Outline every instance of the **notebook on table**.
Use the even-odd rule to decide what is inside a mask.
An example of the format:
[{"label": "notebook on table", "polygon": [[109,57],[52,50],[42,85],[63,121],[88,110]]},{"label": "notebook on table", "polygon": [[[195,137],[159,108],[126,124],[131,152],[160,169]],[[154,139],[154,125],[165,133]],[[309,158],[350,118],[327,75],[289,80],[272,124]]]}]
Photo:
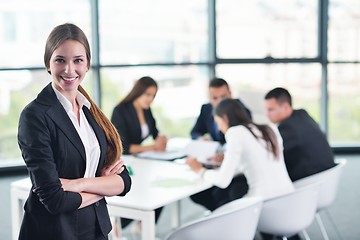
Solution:
[{"label": "notebook on table", "polygon": [[187,155],[184,152],[180,151],[147,151],[140,153],[136,154],[137,157],[142,158],[160,160],[169,160],[169,161],[181,158],[183,158]]},{"label": "notebook on table", "polygon": [[139,153],[135,156],[142,158],[161,160],[173,160],[183,158],[188,156],[195,157],[201,162],[206,162],[208,158],[213,157],[221,146],[219,142],[213,141],[195,140],[191,140],[183,149],[179,149],[167,151],[147,151]]}]

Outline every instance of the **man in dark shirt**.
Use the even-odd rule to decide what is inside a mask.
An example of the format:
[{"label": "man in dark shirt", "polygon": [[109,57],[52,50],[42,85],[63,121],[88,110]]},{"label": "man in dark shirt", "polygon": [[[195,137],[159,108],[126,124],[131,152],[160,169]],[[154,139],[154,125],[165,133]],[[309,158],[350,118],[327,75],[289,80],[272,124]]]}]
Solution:
[{"label": "man in dark shirt", "polygon": [[278,128],[283,139],[284,151],[284,160],[291,180],[294,181],[325,170],[335,166],[333,153],[326,137],[317,124],[304,109],[294,110],[292,107],[292,101],[291,96],[287,90],[283,88],[275,88],[266,94],[265,99],[267,115],[271,122],[278,124]]},{"label": "man in dark shirt", "polygon": [[[318,125],[304,109],[294,110],[292,107],[292,101],[290,93],[285,88],[275,88],[267,93],[265,97],[265,103],[268,117],[271,122],[277,124],[280,133],[283,139],[283,144],[284,148],[283,152],[285,162],[289,176],[293,182],[294,181],[312,175],[335,166],[333,152],[324,134],[321,130]],[[262,233],[263,240],[273,239],[273,235]],[[299,240],[300,236],[297,234],[287,239],[292,240]]]}]

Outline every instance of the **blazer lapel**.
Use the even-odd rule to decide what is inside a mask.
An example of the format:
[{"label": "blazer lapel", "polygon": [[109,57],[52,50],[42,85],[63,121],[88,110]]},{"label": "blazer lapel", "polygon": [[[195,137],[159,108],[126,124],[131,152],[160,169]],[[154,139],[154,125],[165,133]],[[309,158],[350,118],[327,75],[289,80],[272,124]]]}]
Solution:
[{"label": "blazer lapel", "polygon": [[58,100],[55,93],[52,88],[51,83],[37,96],[37,101],[41,102],[42,104],[49,105],[49,109],[47,111],[48,116],[53,120],[58,127],[76,148],[83,159],[86,161],[85,149],[82,143],[81,139],[67,114],[65,110],[61,104]]},{"label": "blazer lapel", "polygon": [[[141,126],[140,121],[138,117],[138,115],[134,106],[132,102],[129,103],[129,107],[130,109],[129,114],[131,115],[131,119],[133,119],[134,120],[133,125],[133,133],[136,138],[136,139],[140,139],[142,140]],[[144,115],[145,117],[145,112]]]}]

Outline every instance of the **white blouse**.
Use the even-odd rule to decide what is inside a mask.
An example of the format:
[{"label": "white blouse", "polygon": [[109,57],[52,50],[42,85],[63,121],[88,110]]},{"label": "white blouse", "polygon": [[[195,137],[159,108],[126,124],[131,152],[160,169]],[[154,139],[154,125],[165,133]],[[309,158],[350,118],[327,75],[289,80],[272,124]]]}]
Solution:
[{"label": "white blouse", "polygon": [[[294,187],[288,175],[283,156],[283,148],[282,139],[278,130],[275,126],[270,126],[276,134],[281,154],[277,160],[274,156],[266,147],[266,143],[262,138],[256,139],[248,129],[240,125],[229,128],[225,135],[227,146],[224,155],[224,159],[219,169],[213,170],[206,170],[202,178],[221,188],[226,188],[230,183],[234,176],[240,173],[244,174],[247,180],[249,186],[249,190],[246,196],[252,196],[261,197],[265,200],[274,197],[293,191]],[[262,136],[260,131],[252,124],[252,131],[258,136]]]},{"label": "white blouse", "polygon": [[100,153],[100,146],[98,142],[96,135],[88,121],[82,109],[84,105],[90,110],[91,105],[84,95],[79,92],[76,97],[76,101],[77,101],[79,105],[80,119],[80,123],[79,123],[76,115],[72,110],[72,106],[70,102],[53,86],[53,88],[58,99],[64,108],[68,115],[76,130],[79,135],[85,149],[86,159],[86,168],[85,172],[84,177],[85,178],[95,177],[96,171],[99,163]]},{"label": "white blouse", "polygon": [[141,127],[141,135],[142,139],[144,139],[149,135],[150,131],[148,125],[149,124],[144,123],[146,124],[142,124]]}]

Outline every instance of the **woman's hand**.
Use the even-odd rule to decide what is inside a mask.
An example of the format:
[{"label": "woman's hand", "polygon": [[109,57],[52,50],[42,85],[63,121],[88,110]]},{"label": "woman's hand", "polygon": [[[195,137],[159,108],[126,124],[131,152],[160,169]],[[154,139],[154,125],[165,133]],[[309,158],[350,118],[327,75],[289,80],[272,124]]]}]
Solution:
[{"label": "woman's hand", "polygon": [[157,151],[164,151],[166,150],[167,140],[166,136],[163,135],[159,135],[155,140],[154,149]]},{"label": "woman's hand", "polygon": [[196,158],[192,157],[188,157],[186,160],[186,162],[192,170],[196,172],[197,174],[203,167],[202,165]]},{"label": "woman's hand", "polygon": [[64,190],[65,191],[77,192],[79,193],[83,191],[81,182],[81,178],[77,179],[68,179],[60,178],[61,183]]},{"label": "woman's hand", "polygon": [[121,174],[125,167],[123,162],[120,158],[109,166],[103,168],[101,172],[101,176],[99,177],[82,178],[74,179],[68,179],[60,178],[61,183],[64,190],[65,191],[77,192],[83,194],[93,194],[101,196],[114,196],[120,194],[124,189],[124,183],[121,177],[115,175]]},{"label": "woman's hand", "polygon": [[224,158],[224,154],[223,152],[219,152],[217,153],[213,156],[208,159],[209,161],[213,161],[217,163],[219,164],[217,165],[221,165],[222,162]]},{"label": "woman's hand", "polygon": [[107,176],[120,174],[124,169],[124,163],[122,159],[120,159],[116,161],[109,166],[103,168],[101,174],[101,176]]}]

